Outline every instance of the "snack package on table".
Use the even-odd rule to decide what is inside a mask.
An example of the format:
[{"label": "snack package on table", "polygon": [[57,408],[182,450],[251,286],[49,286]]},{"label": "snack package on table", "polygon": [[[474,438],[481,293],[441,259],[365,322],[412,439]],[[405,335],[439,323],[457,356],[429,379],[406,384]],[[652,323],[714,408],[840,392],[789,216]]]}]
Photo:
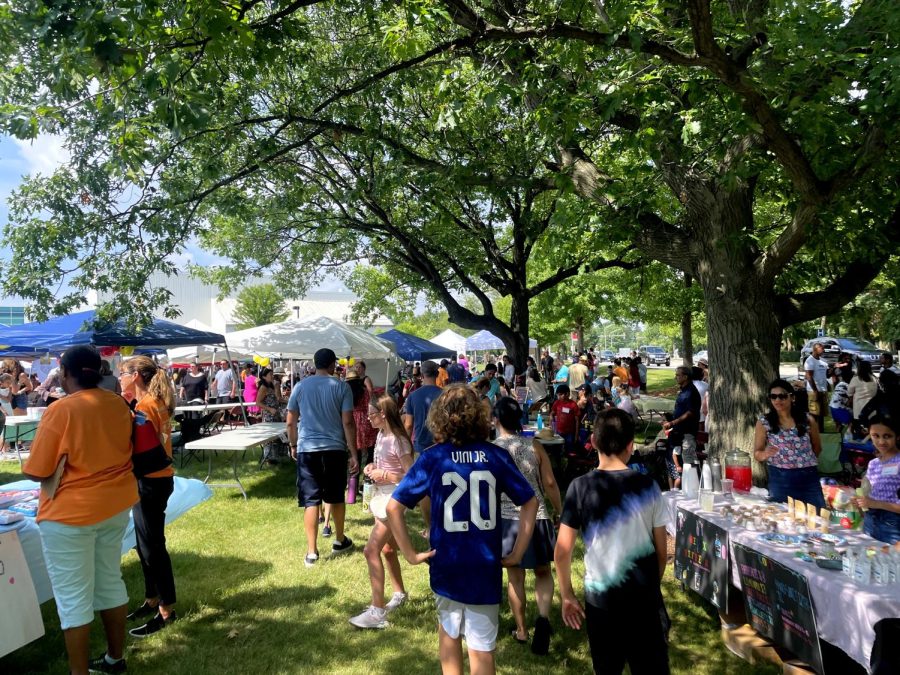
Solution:
[{"label": "snack package on table", "polygon": [[852,500],[856,494],[854,488],[847,486],[836,486],[828,485],[822,487],[825,501],[831,513],[830,518],[832,524],[838,525],[844,529],[860,529],[862,525],[863,515],[860,509],[856,507]]},{"label": "snack package on table", "polygon": [[25,516],[23,514],[9,510],[4,509],[0,509],[0,525],[10,525],[16,522],[23,520]]},{"label": "snack package on table", "polygon": [[31,500],[39,497],[40,491],[32,489],[33,490],[14,490],[0,491],[0,508],[6,508],[14,504]]},{"label": "snack package on table", "polygon": [[38,510],[39,499],[32,499],[32,500],[21,502],[10,506],[9,510],[20,513],[29,517],[36,517]]}]

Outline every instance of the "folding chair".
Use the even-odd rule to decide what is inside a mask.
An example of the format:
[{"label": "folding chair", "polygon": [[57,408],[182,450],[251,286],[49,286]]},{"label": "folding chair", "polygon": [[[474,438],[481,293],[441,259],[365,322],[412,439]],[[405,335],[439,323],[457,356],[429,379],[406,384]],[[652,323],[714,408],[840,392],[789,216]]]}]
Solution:
[{"label": "folding chair", "polygon": [[[197,457],[198,461],[204,459],[197,454],[204,451],[189,450],[185,448],[185,444],[191,441],[199,439],[203,434],[203,427],[213,415],[211,413],[199,418],[184,417],[181,421],[179,436],[177,444],[180,448],[181,468],[193,457]],[[176,440],[173,433],[173,453],[175,450]]]},{"label": "folding chair", "polygon": [[201,435],[208,436],[221,432],[225,424],[225,417],[226,411],[222,410],[217,410],[201,418]]}]

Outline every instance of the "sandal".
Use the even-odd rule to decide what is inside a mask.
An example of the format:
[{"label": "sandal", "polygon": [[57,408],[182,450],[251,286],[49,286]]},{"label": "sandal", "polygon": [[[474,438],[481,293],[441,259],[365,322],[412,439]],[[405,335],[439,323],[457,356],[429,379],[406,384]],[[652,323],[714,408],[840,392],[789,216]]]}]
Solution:
[{"label": "sandal", "polygon": [[511,631],[511,635],[514,640],[520,644],[528,644],[528,637],[523,639],[518,637],[518,632],[516,628]]}]

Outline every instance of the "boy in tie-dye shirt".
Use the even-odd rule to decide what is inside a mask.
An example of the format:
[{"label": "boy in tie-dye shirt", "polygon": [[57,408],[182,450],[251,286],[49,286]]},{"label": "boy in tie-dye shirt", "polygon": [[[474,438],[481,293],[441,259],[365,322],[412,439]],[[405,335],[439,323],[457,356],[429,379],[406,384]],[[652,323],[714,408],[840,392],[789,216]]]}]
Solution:
[{"label": "boy in tie-dye shirt", "polygon": [[[595,673],[621,673],[628,662],[632,675],[669,673],[665,624],[666,618],[660,586],[666,563],[666,524],[668,519],[659,488],[652,478],[627,468],[633,450],[634,424],[632,417],[622,410],[610,409],[599,414],[594,425],[592,443],[600,452],[599,469],[574,480],[567,491],[555,553],[555,558],[562,599],[562,618],[567,626],[578,630],[585,619]],[[572,555],[579,531],[583,537],[585,552],[585,607],[581,606],[574,594],[571,578]]]}]

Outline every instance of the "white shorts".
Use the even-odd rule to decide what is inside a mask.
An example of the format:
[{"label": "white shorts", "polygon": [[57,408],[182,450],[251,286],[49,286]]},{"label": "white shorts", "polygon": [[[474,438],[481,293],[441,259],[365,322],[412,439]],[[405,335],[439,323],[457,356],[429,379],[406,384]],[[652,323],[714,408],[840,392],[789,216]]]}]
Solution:
[{"label": "white shorts", "polygon": [[468,649],[481,652],[490,652],[494,651],[498,634],[499,620],[499,605],[478,605],[461,603],[439,595],[435,595],[436,603],[440,625],[451,638],[456,639],[461,635],[465,638]]},{"label": "white shorts", "polygon": [[387,519],[386,508],[392,494],[397,486],[393,484],[387,485],[375,485],[370,499],[369,506],[370,510],[375,518],[384,521]]}]

